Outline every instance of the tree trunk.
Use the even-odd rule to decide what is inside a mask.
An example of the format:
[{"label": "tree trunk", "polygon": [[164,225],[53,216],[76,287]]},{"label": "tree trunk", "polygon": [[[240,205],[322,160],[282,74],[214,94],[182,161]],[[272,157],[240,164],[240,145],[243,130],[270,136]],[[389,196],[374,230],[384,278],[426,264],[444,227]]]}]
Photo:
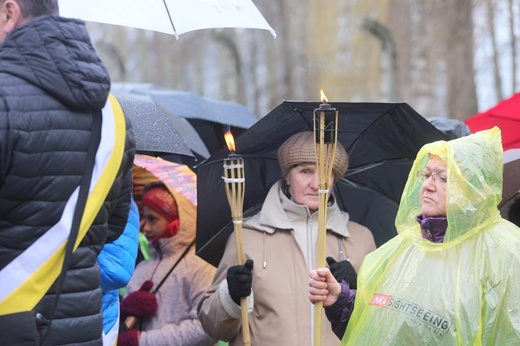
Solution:
[{"label": "tree trunk", "polygon": [[503,89],[502,88],[502,81],[500,73],[500,63],[498,50],[497,45],[497,41],[495,29],[495,6],[493,0],[486,0],[487,10],[487,14],[489,29],[490,38],[492,46],[493,58],[493,63],[494,90],[495,90],[497,100],[499,101],[504,99]]}]

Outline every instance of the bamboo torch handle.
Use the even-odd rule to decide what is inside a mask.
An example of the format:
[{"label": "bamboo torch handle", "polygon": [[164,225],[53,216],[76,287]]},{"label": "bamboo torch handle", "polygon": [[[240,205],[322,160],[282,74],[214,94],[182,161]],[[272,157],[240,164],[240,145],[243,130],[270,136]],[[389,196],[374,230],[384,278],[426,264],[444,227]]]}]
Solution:
[{"label": "bamboo torch handle", "polygon": [[[326,245],[325,241],[326,237],[326,216],[327,208],[326,210],[327,194],[323,192],[326,190],[327,186],[324,178],[325,174],[325,157],[323,129],[323,121],[320,121],[320,141],[317,147],[318,150],[317,155],[318,183],[320,192],[319,195],[319,211],[318,232],[317,247],[316,262],[317,268],[325,267],[325,250]],[[315,303],[314,312],[314,339],[313,346],[321,346],[322,327],[323,301]]]},{"label": "bamboo torch handle", "polygon": [[[243,344],[247,346],[251,345],[250,336],[248,314],[248,310],[247,297],[241,297],[240,301],[241,309],[242,330]],[[242,238],[242,226],[241,221],[235,223],[235,237],[237,256],[237,260],[238,264],[243,265],[244,263],[244,258]]]},{"label": "bamboo torch handle", "polygon": [[[234,227],[237,258],[237,262],[239,265],[243,265],[245,260],[244,257],[242,238],[242,213],[245,185],[243,159],[236,159],[227,161],[229,164],[225,166],[224,173],[226,181],[226,192],[232,215]],[[248,311],[247,297],[240,298],[243,345],[247,346],[251,346],[249,326]]]},{"label": "bamboo torch handle", "polygon": [[[335,124],[337,121],[337,112],[327,105],[320,109],[317,113],[319,113],[319,129],[317,126],[315,110],[315,130],[319,130],[319,140],[316,144],[316,161],[318,173],[319,197],[319,208],[318,212],[319,216],[316,261],[317,268],[322,268],[326,266],[326,235],[327,213],[327,203],[330,193],[332,168],[335,154],[337,135],[337,131]],[[321,301],[314,304],[314,325],[313,346],[321,346],[322,342],[322,328],[323,302]],[[330,132],[331,124],[334,131],[333,135],[327,134],[327,140],[325,137],[326,126]],[[326,112],[330,114],[327,117]]]},{"label": "bamboo torch handle", "polygon": [[[321,342],[322,332],[323,300],[315,303],[314,312],[314,346],[319,346],[323,343]],[[326,237],[326,229],[319,228],[317,243],[317,256],[316,260],[317,268],[321,268],[325,267]],[[320,210],[319,219],[319,225],[326,225],[326,216],[327,218],[326,207],[327,195],[322,193],[319,197],[320,199],[320,207],[325,204],[325,209]],[[325,202],[323,204],[322,198]]]}]

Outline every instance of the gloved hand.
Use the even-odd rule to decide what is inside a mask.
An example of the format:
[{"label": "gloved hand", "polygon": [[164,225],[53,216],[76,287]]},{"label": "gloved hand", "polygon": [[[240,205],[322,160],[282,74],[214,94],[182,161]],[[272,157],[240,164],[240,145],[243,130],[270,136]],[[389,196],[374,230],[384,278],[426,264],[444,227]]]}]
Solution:
[{"label": "gloved hand", "polygon": [[247,259],[244,265],[236,265],[229,268],[227,274],[227,280],[229,293],[233,301],[238,305],[240,305],[240,298],[249,296],[251,294],[252,284],[252,274],[253,264],[254,264],[252,259]]},{"label": "gloved hand", "polygon": [[117,346],[137,346],[139,345],[139,341],[140,331],[138,330],[132,329],[125,332],[119,334],[117,342]]},{"label": "gloved hand", "polygon": [[357,289],[357,274],[349,261],[345,260],[338,262],[333,258],[329,256],[326,260],[333,275],[340,284],[342,280],[345,280],[349,285],[351,289]]},{"label": "gloved hand", "polygon": [[148,280],[143,283],[143,284],[139,290],[132,293],[122,300],[120,307],[121,315],[124,320],[128,316],[133,316],[139,318],[146,318],[154,316],[157,311],[158,307],[156,296],[153,293],[149,292],[154,284]]}]

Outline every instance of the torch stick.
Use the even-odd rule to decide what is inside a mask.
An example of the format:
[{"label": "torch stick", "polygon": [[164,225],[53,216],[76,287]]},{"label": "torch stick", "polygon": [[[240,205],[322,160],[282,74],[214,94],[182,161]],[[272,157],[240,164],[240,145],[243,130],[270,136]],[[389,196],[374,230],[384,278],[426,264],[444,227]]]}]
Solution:
[{"label": "torch stick", "polygon": [[[239,265],[244,265],[244,256],[242,242],[242,228],[243,206],[245,186],[244,167],[243,159],[238,155],[232,152],[224,162],[224,179],[226,194],[231,211],[235,234],[235,238],[237,257],[237,261]],[[247,297],[241,297],[240,301],[241,309],[242,332],[243,344],[248,346],[251,344],[250,339],[248,315]]]},{"label": "torch stick", "polygon": [[[326,266],[326,235],[327,213],[327,204],[330,194],[332,169],[335,155],[337,139],[337,125],[338,112],[328,104],[325,96],[321,90],[323,103],[314,112],[314,127],[316,143],[316,162],[318,173],[319,199],[318,219],[318,233],[316,263],[318,269]],[[320,301],[315,304],[314,311],[314,346],[321,346],[322,326],[323,302]]]}]

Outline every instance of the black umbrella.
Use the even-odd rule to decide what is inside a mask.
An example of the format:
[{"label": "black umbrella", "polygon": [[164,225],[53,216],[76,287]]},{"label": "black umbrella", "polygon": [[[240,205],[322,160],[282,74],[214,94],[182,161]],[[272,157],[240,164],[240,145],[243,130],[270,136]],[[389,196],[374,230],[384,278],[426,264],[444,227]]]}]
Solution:
[{"label": "black umbrella", "polygon": [[[373,232],[377,245],[381,245],[396,234],[394,222],[400,199],[409,171],[419,149],[427,142],[448,138],[405,103],[335,103],[330,105],[338,110],[338,139],[349,152],[349,169],[341,181],[336,183],[333,191],[341,208],[349,212],[351,219],[366,226]],[[244,158],[245,180],[244,218],[258,211],[269,189],[281,176],[277,160],[277,149],[288,137],[297,132],[313,130],[313,112],[321,103],[311,102],[285,101],[241,135],[235,139],[236,152]],[[197,227],[197,254],[214,265],[218,265],[229,234],[233,231],[230,210],[226,197],[223,180],[223,161],[229,154],[228,148],[222,148],[197,167],[198,214]]]},{"label": "black umbrella", "polygon": [[136,149],[142,153],[161,153],[185,155],[193,157],[193,153],[187,143],[168,117],[162,112],[150,97],[141,95],[135,95],[112,93],[121,106],[123,112],[130,120],[132,124],[136,141]]},{"label": "black umbrella", "polygon": [[516,149],[511,149],[504,152],[503,160],[504,164],[503,171],[503,189],[502,200],[498,207],[503,218],[509,219],[508,217],[509,209],[514,202],[520,195],[520,148]]}]

